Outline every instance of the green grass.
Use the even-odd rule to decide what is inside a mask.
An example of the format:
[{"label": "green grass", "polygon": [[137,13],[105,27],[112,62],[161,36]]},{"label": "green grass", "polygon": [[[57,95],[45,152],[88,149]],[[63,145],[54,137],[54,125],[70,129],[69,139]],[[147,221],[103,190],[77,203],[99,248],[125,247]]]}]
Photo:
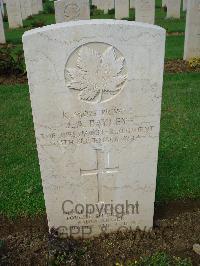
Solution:
[{"label": "green grass", "polygon": [[7,43],[17,44],[21,44],[22,42],[22,37],[23,33],[27,30],[25,28],[13,29],[12,30],[7,28],[6,26],[5,28],[5,35]]},{"label": "green grass", "polygon": [[185,12],[182,12],[181,10],[181,15],[180,19],[166,19],[166,13],[163,8],[156,8],[155,19],[155,25],[158,25],[166,29],[167,32],[184,32],[185,30]]},{"label": "green grass", "polygon": [[186,13],[182,11],[182,6],[181,9],[181,15],[180,19],[166,19],[166,12],[162,6],[162,0],[156,0],[155,18],[155,25],[158,25],[166,29],[168,33],[169,32],[184,32],[185,30],[185,25]]},{"label": "green grass", "polygon": [[[54,14],[50,14],[42,13],[32,17],[31,19],[27,19],[23,21],[24,28],[13,29],[9,29],[8,25],[8,21],[4,23],[5,31],[6,38],[8,43],[12,43],[17,44],[21,43],[22,36],[24,32],[34,27],[37,27],[37,23],[41,21],[43,25],[55,24],[55,18]],[[161,6],[161,0],[156,0],[156,15],[155,24],[165,28],[168,32],[184,32],[185,28],[185,12],[181,12],[181,18],[179,19],[165,19],[166,15],[166,13],[162,7]],[[114,19],[114,14],[103,14],[103,11],[97,10],[91,15],[91,19]],[[134,9],[130,9],[129,20],[135,20],[135,11]],[[48,5],[49,5],[53,6],[53,2],[47,2],[44,6],[44,10],[46,10]]]},{"label": "green grass", "polygon": [[[162,114],[158,169],[156,200],[163,201],[186,198],[200,198],[200,170],[198,160],[200,156],[200,141],[199,136],[200,128],[199,124],[200,118],[200,94],[199,90],[200,84],[200,73],[166,74],[164,80]],[[12,85],[8,86],[0,86],[1,122],[2,126],[1,137],[0,152],[2,160],[1,173],[0,212],[10,216],[15,216],[21,214],[33,214],[45,211],[40,174],[35,141],[29,96],[27,85]],[[15,49],[22,49],[21,39],[23,33],[27,30],[40,24],[46,25],[55,23],[54,14],[40,14],[24,21],[24,28],[10,30],[5,22],[5,30],[7,41],[16,45]],[[156,0],[156,24],[164,27],[169,32],[183,32],[185,27],[185,13],[181,12],[181,20],[166,20],[164,11],[161,7],[161,0]],[[184,35],[178,36],[167,36],[166,41],[166,59],[171,59],[182,58],[183,54],[184,40]],[[96,19],[101,18],[110,19],[114,18],[114,14],[104,14],[100,11],[95,11],[92,17]],[[129,18],[134,20],[135,14],[135,10],[130,10],[130,14]]]},{"label": "green grass", "polygon": [[[8,25],[6,23],[6,29],[5,34],[6,32],[6,38],[9,43],[17,44],[17,45],[21,44],[21,40],[23,33],[27,30],[31,28],[31,24],[43,21],[45,25],[51,24],[54,23],[54,15],[50,14],[41,14],[37,16],[36,16],[31,19],[27,20],[24,24],[25,28],[16,29],[12,30],[8,29]],[[166,37],[166,56],[165,54],[166,59],[182,59],[183,57],[184,43],[184,35],[176,36],[172,36],[172,35]],[[98,12],[92,17],[95,18],[102,18],[102,16],[106,18],[110,18],[110,20],[113,16],[113,14],[102,15],[102,12]]]},{"label": "green grass", "polygon": [[160,201],[184,198],[196,198],[200,197],[200,169],[199,165],[200,151],[200,122],[200,107],[199,103],[200,99],[200,73],[192,73],[188,74],[171,74],[165,75],[163,94],[160,146],[159,153],[158,173],[157,184],[157,200]]},{"label": "green grass", "polygon": [[166,47],[165,58],[168,59],[183,59],[184,47],[184,36],[167,36],[166,39]]},{"label": "green grass", "polygon": [[173,256],[171,256],[163,252],[158,252],[152,255],[153,256],[142,257],[138,260],[134,260],[132,261],[130,260],[125,263],[116,263],[116,266],[171,266],[192,266],[192,263],[190,259],[186,258],[183,259],[179,257]]},{"label": "green grass", "polygon": [[[192,73],[188,74],[169,74],[165,75],[164,81],[162,115],[158,170],[156,201],[162,201],[185,198],[195,198],[200,197],[200,170],[198,160],[200,156],[200,143],[199,139],[200,125],[200,108],[199,104],[200,96],[200,77],[199,73]],[[1,176],[0,212],[10,216],[20,214],[34,214],[45,210],[35,141],[31,111],[28,89],[28,85],[13,85],[9,86],[0,86],[1,122],[2,123],[0,151],[2,160]]]},{"label": "green grass", "polygon": [[36,149],[30,103],[27,85],[17,85],[13,86],[0,86],[1,104],[1,119],[2,123],[1,138],[2,139],[0,151],[1,157],[1,163],[3,163],[0,168],[1,183],[0,206],[0,211],[9,215],[21,213],[32,213],[39,212],[44,209],[43,195],[42,193],[40,175]]},{"label": "green grass", "polygon": [[24,32],[31,29],[35,27],[40,27],[37,25],[43,24],[44,26],[47,25],[54,24],[55,22],[55,16],[52,14],[39,14],[23,21],[23,27],[15,29],[9,29],[8,22],[6,22],[4,23],[5,33],[6,39],[8,43],[19,44],[23,43],[22,42],[22,36]]},{"label": "green grass", "polygon": [[55,23],[55,15],[53,14],[42,14],[41,12],[41,14],[34,16],[29,19],[24,21],[24,26],[27,27],[31,27],[32,23],[37,22],[37,21],[40,22],[40,21],[44,23],[44,25],[56,24]]},{"label": "green grass", "polygon": [[[171,32],[184,32],[185,30],[185,12],[182,12],[181,10],[181,15],[180,19],[166,19],[166,13],[160,4],[160,1],[157,1],[155,12],[155,24],[164,28],[170,33]],[[115,18],[114,14],[103,14],[103,11],[99,11],[99,10],[95,12],[94,13],[91,18],[94,19],[113,19]],[[125,19],[127,19],[135,21],[135,9],[130,9],[129,16],[130,17]]]}]

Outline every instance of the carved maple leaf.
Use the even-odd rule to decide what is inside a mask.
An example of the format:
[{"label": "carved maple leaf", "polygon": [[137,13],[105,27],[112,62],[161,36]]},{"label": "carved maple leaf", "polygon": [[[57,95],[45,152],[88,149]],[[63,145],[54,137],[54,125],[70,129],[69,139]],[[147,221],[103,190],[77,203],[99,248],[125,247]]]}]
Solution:
[{"label": "carved maple leaf", "polygon": [[114,48],[112,47],[107,48],[102,54],[91,48],[86,47],[82,47],[79,51],[76,66],[75,68],[67,68],[65,74],[70,76],[70,81],[67,85],[68,88],[80,91],[79,96],[80,99],[86,101],[92,101],[101,102],[103,94],[107,94],[114,95],[121,90],[121,88],[127,77],[121,73],[124,66],[124,58],[122,57],[117,58]]}]

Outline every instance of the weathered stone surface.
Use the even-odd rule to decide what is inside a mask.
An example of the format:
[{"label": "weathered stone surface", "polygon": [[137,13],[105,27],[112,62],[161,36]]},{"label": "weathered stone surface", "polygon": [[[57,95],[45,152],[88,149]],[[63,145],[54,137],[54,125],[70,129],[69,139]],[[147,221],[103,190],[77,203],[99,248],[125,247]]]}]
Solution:
[{"label": "weathered stone surface", "polygon": [[90,12],[89,1],[87,0],[58,0],[54,2],[55,9],[55,13],[56,23],[64,22],[66,21],[75,20],[90,19]]},{"label": "weathered stone surface", "polygon": [[31,0],[20,0],[21,12],[22,19],[25,19],[31,15],[32,15],[32,11]]},{"label": "weathered stone surface", "polygon": [[108,13],[108,10],[114,9],[114,0],[102,0],[103,6],[102,5],[104,12],[104,13]]},{"label": "weathered stone surface", "polygon": [[39,13],[39,9],[38,0],[31,0],[31,4],[32,14],[35,15]]},{"label": "weathered stone surface", "polygon": [[0,42],[1,44],[7,42],[5,40],[5,36],[4,29],[3,20],[1,12],[0,13]]},{"label": "weathered stone surface", "polygon": [[130,0],[130,8],[135,8],[135,1],[137,0]]},{"label": "weathered stone surface", "polygon": [[108,10],[114,9],[114,0],[97,0],[92,2],[93,4],[93,5],[97,6],[97,9],[103,10],[105,14],[108,13]]},{"label": "weathered stone surface", "polygon": [[166,5],[166,1],[168,0],[162,0],[162,7],[165,7]]},{"label": "weathered stone surface", "polygon": [[6,5],[7,10],[8,18],[9,27],[12,28],[17,28],[23,26],[21,12],[20,0],[14,0],[16,1],[11,0],[7,0]]},{"label": "weathered stone surface", "polygon": [[98,8],[96,9],[100,9],[100,0],[92,0],[92,4]]},{"label": "weathered stone surface", "polygon": [[186,21],[185,39],[184,50],[184,59],[187,60],[194,57],[200,57],[200,0],[190,0],[188,3]]},{"label": "weathered stone surface", "polygon": [[0,11],[2,14],[3,17],[4,15],[4,4],[3,0],[0,0]]},{"label": "weathered stone surface", "polygon": [[39,11],[43,11],[43,4],[42,0],[38,0],[38,9]]},{"label": "weathered stone surface", "polygon": [[116,19],[120,19],[129,17],[129,0],[122,0],[124,1],[119,0],[115,0],[115,17]]},{"label": "weathered stone surface", "polygon": [[148,24],[113,20],[87,20],[57,24],[26,32],[23,37],[23,41],[30,92],[35,131],[46,207],[49,227],[58,229],[60,236],[89,237],[105,232],[110,232],[122,229],[133,229],[137,226],[148,229],[153,225],[154,201],[156,181],[163,75],[165,36],[165,30],[159,27]]},{"label": "weathered stone surface", "polygon": [[187,10],[187,6],[188,0],[183,0],[183,11],[186,11]]},{"label": "weathered stone surface", "polygon": [[155,16],[155,0],[136,0],[135,8],[136,18],[135,20],[139,22],[150,23],[150,24],[154,24]]},{"label": "weathered stone surface", "polygon": [[167,12],[167,18],[180,18],[180,14],[181,0],[166,0]]}]

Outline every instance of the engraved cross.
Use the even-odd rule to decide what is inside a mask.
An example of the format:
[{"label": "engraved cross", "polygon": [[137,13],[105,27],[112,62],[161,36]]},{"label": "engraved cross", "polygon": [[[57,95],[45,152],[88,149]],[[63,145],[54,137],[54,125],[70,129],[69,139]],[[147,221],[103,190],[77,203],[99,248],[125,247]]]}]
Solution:
[{"label": "engraved cross", "polygon": [[111,175],[118,172],[119,170],[119,166],[117,167],[111,168],[109,167],[110,159],[109,155],[111,154],[107,153],[107,167],[105,167],[104,152],[100,149],[96,149],[96,157],[97,165],[96,169],[86,170],[84,170],[80,169],[80,172],[81,176],[89,176],[96,175],[97,179],[98,196],[98,202],[102,201],[103,199],[103,194],[102,190],[103,186],[102,181],[102,175]]}]

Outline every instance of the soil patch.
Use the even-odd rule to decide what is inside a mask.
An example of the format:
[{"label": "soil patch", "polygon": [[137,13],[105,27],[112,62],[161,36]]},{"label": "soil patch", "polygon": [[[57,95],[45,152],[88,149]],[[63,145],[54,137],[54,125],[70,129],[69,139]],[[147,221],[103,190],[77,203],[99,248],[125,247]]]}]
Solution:
[{"label": "soil patch", "polygon": [[27,77],[25,73],[24,75],[0,75],[0,85],[8,85],[19,84],[23,84],[28,83]]},{"label": "soil patch", "polygon": [[0,265],[16,265],[36,265],[40,266],[46,265],[47,260],[48,256],[48,233],[47,220],[45,216],[29,217],[21,217],[14,220],[8,218],[0,215],[0,234],[1,238],[0,259]]},{"label": "soil patch", "polygon": [[184,213],[188,213],[192,212],[192,213],[200,209],[200,199],[188,199],[184,200],[179,200],[167,202],[156,202],[155,205],[155,210],[154,217],[155,221],[159,219],[163,219],[172,218],[176,217]]},{"label": "soil patch", "polygon": [[167,32],[166,35],[169,36],[182,36],[186,34],[183,32]]},{"label": "soil patch", "polygon": [[165,73],[176,73],[193,72],[200,72],[200,67],[192,68],[190,66],[188,62],[184,60],[178,59],[174,60],[166,60],[165,63]]},{"label": "soil patch", "polygon": [[[67,264],[61,265],[113,265],[117,262],[124,262],[129,259],[137,259],[143,256],[147,256],[151,255],[157,251],[164,251],[170,255],[180,256],[184,258],[189,257],[192,259],[193,265],[200,265],[200,256],[195,253],[192,248],[195,243],[200,243],[200,200],[189,201],[179,201],[166,204],[156,204],[154,228],[151,232],[142,232],[138,230],[134,231],[127,231],[110,234],[105,234],[91,240],[79,240],[67,239],[58,241],[54,234],[48,235],[47,223],[46,216],[29,217],[22,217],[15,220],[11,220],[5,217],[1,216],[0,221],[1,226],[0,231],[1,239],[0,258],[0,265],[36,265],[40,266],[47,265],[47,261],[55,258],[58,254],[65,254],[61,256]],[[49,257],[49,248],[51,256]]]}]

